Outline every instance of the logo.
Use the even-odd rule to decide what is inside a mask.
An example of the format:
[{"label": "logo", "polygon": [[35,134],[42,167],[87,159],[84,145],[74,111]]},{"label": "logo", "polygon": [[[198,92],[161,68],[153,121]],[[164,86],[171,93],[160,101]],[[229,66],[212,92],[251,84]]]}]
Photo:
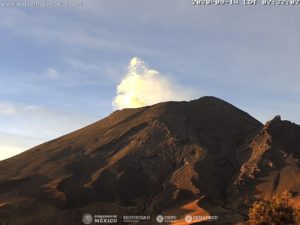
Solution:
[{"label": "logo", "polygon": [[158,223],[162,223],[164,221],[164,217],[162,215],[158,215],[156,218],[156,220]]},{"label": "logo", "polygon": [[185,217],[185,221],[189,223],[193,221],[193,219],[191,215],[186,215]]},{"label": "logo", "polygon": [[94,215],[94,223],[107,224],[114,224],[118,223],[118,216],[116,215]]},{"label": "logo", "polygon": [[139,224],[143,222],[144,221],[149,221],[151,220],[151,216],[145,215],[124,215],[123,218],[123,222],[126,223],[139,223]]},{"label": "logo", "polygon": [[82,218],[83,223],[89,225],[87,224],[91,224],[93,221],[93,216],[90,214],[84,214]]}]

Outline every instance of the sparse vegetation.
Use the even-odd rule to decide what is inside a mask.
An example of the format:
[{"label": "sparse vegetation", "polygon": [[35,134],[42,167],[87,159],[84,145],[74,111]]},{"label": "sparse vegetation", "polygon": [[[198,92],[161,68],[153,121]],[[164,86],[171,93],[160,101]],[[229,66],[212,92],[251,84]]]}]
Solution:
[{"label": "sparse vegetation", "polygon": [[300,225],[300,213],[299,208],[293,207],[292,196],[289,192],[283,192],[282,194],[274,196],[274,197],[267,201],[264,200],[256,201],[250,209],[249,212],[249,221],[250,225]]}]

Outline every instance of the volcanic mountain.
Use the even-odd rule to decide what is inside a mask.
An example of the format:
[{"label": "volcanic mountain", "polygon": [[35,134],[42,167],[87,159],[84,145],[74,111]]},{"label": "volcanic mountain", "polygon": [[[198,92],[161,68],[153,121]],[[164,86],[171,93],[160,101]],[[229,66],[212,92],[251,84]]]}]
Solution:
[{"label": "volcanic mountain", "polygon": [[[278,116],[264,125],[249,115],[223,100],[213,97],[205,97],[189,102],[166,102],[147,107],[117,111],[106,118],[79,130],[33,148],[12,158],[0,162],[0,225],[82,225],[82,216],[86,213],[94,215],[149,215],[153,218],[144,224],[156,224],[155,217],[159,215],[175,215],[179,217],[187,215],[217,215],[219,220],[202,223],[215,224],[236,224],[247,220],[247,211],[255,199],[268,198],[275,194],[286,190],[292,192],[296,199],[300,191],[300,126],[287,121],[282,121]],[[118,224],[123,224],[121,216]]]}]

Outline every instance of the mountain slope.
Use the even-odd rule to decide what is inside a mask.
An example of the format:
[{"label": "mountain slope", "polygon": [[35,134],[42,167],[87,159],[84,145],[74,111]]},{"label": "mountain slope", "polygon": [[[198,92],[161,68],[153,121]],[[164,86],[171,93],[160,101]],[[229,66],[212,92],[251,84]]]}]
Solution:
[{"label": "mountain slope", "polygon": [[[166,102],[147,107],[117,111],[106,118],[84,128],[29,150],[17,156],[0,162],[0,218],[7,224],[19,225],[44,224],[82,224],[81,219],[83,213],[130,215],[141,214],[156,215],[181,206],[189,202],[199,202],[198,205],[211,214],[223,216],[216,223],[229,224],[245,220],[245,211],[255,196],[264,197],[283,189],[289,189],[295,192],[300,191],[298,183],[298,164],[300,143],[299,126],[276,119],[265,126],[246,113],[228,103],[213,97],[205,97],[189,102]],[[294,184],[286,179],[287,175],[296,177]],[[266,178],[267,182],[263,183],[260,178]],[[276,169],[271,168],[274,163]]]},{"label": "mountain slope", "polygon": [[256,198],[263,199],[267,199],[277,194],[288,191],[294,194],[297,203],[298,201],[300,188],[300,169],[299,165],[300,155],[300,126],[287,121],[282,121],[279,115],[277,116],[264,126],[253,140],[248,149],[251,153],[251,155],[241,167],[239,174],[236,179],[235,184],[235,188],[233,196],[237,196],[233,202],[233,208],[236,208],[238,204],[243,205],[248,205]]}]

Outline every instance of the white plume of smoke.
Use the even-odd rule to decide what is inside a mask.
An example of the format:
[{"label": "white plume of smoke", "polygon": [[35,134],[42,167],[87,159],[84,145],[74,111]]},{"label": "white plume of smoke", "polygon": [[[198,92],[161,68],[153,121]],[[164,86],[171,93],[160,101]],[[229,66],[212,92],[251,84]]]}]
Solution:
[{"label": "white plume of smoke", "polygon": [[114,99],[113,103],[113,107],[117,109],[130,108],[135,108],[150,105],[161,102],[175,100],[179,101],[187,99],[188,97],[180,88],[175,85],[169,80],[157,71],[153,69],[149,69],[145,63],[140,59],[136,57],[131,59],[128,68],[128,70],[121,82],[117,87],[117,95]]}]

